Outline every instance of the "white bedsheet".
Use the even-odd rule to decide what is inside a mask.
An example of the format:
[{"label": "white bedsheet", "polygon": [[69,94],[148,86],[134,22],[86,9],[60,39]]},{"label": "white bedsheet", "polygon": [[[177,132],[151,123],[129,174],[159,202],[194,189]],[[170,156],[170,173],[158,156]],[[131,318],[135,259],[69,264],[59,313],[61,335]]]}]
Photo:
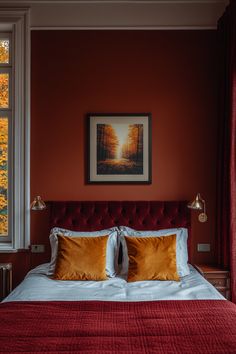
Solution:
[{"label": "white bedsheet", "polygon": [[16,301],[74,301],[91,300],[114,301],[140,301],[163,300],[183,300],[206,299],[220,299],[224,300],[224,297],[209,283],[197,272],[195,268],[190,265],[190,274],[181,278],[181,282],[169,281],[143,281],[128,283],[121,277],[112,278],[105,281],[60,281],[50,279],[47,275],[49,264],[47,263],[39,266],[28,273],[26,277],[20,285],[16,287],[13,291],[3,302]]}]

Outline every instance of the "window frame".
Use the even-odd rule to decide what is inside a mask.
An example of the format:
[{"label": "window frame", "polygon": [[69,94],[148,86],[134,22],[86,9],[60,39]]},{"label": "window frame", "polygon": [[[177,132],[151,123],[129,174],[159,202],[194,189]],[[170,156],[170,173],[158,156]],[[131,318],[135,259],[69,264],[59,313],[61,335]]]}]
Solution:
[{"label": "window frame", "polygon": [[8,239],[4,235],[0,241],[0,252],[15,252],[20,249],[28,249],[30,244],[30,212],[29,208],[30,202],[30,113],[30,39],[29,16],[29,8],[24,8],[16,9],[12,8],[10,9],[0,9],[0,39],[10,33],[10,45],[9,49],[11,53],[9,63],[5,63],[1,64],[1,70],[11,68],[12,73],[9,81],[12,94],[12,99],[9,98],[9,107],[0,109],[1,114],[8,116],[8,133],[9,131],[8,155]]}]

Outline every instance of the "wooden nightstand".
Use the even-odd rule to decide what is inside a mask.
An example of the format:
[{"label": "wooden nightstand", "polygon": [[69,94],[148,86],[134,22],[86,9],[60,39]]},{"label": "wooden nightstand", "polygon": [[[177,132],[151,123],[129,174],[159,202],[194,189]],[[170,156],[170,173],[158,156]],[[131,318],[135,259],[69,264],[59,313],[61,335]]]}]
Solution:
[{"label": "wooden nightstand", "polygon": [[216,266],[204,265],[194,265],[195,267],[203,277],[207,279],[227,300],[230,300],[231,296],[230,289],[230,273],[229,271],[222,268]]},{"label": "wooden nightstand", "polygon": [[10,263],[0,263],[0,301],[2,301],[12,290],[12,264]]}]

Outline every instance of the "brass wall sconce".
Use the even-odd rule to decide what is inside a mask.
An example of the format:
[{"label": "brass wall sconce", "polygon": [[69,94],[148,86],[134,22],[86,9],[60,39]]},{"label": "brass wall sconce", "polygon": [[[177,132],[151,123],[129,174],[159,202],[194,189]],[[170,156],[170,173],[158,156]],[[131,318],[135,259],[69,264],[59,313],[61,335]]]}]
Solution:
[{"label": "brass wall sconce", "polygon": [[46,205],[44,201],[42,200],[40,196],[36,196],[31,204],[30,208],[31,210],[40,211],[46,209]]},{"label": "brass wall sconce", "polygon": [[206,212],[206,205],[205,200],[201,197],[200,193],[198,193],[194,200],[187,205],[188,207],[189,208],[195,210],[203,210],[203,212],[198,215],[198,220],[203,223],[207,221],[208,218]]}]

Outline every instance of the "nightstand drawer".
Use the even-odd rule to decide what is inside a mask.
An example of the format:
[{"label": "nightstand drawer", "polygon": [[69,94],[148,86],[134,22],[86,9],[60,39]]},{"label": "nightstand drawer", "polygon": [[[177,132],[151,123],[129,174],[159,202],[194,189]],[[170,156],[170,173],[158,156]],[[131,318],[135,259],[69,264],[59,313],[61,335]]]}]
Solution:
[{"label": "nightstand drawer", "polygon": [[226,278],[213,278],[209,276],[206,275],[205,277],[213,286],[218,287],[228,287],[228,279]]},{"label": "nightstand drawer", "polygon": [[230,272],[227,270],[220,268],[216,266],[204,265],[195,265],[195,267],[205,279],[215,287],[226,299],[230,300],[231,295],[230,292]]}]

